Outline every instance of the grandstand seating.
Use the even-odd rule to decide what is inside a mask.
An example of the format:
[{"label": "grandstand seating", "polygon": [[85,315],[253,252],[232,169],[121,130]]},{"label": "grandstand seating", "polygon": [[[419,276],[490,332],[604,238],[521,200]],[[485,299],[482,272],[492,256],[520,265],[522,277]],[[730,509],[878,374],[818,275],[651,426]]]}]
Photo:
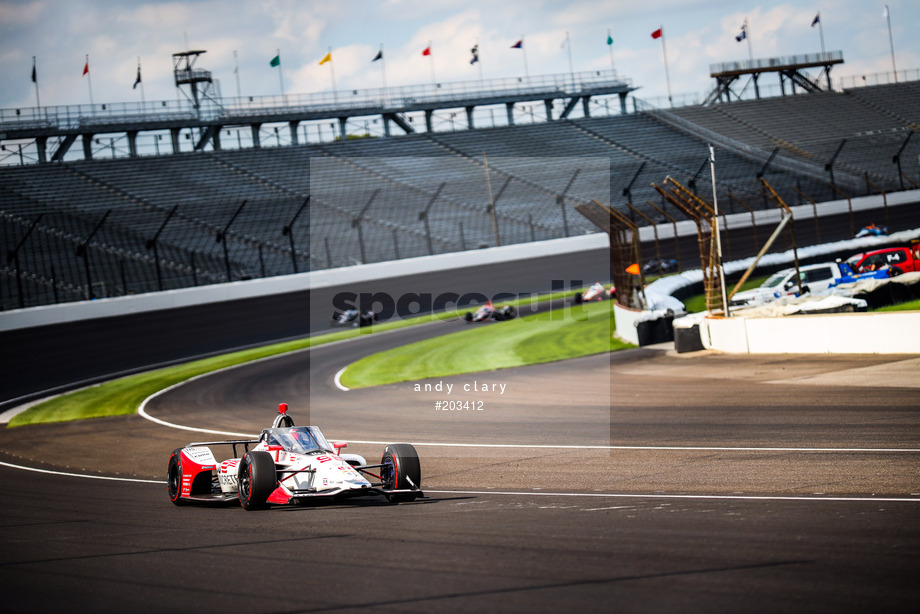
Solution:
[{"label": "grandstand seating", "polygon": [[[920,84],[906,83],[862,88],[844,93],[820,93],[536,124],[299,145],[0,168],[0,215],[5,253],[22,243],[17,262],[4,262],[0,274],[0,308],[5,309],[86,298],[90,282],[93,296],[112,296],[260,276],[472,249],[497,243],[509,244],[591,232],[594,227],[571,208],[592,198],[621,209],[643,226],[647,222],[626,209],[625,188],[630,187],[632,205],[655,222],[667,221],[649,201],[667,209],[651,185],[671,176],[711,199],[708,143],[716,147],[717,185],[725,211],[742,211],[728,193],[755,209],[772,206],[763,196],[756,176],[766,168],[765,177],[791,206],[803,202],[798,190],[818,201],[839,197],[829,185],[825,166],[846,138],[833,167],[837,186],[848,194],[871,192],[867,179],[884,191],[898,189],[901,181],[891,160],[920,119]],[[916,178],[920,138],[909,141],[902,155],[908,175]],[[75,252],[105,217],[90,243],[90,272]],[[292,236],[284,233],[309,195],[311,201],[292,224]],[[22,239],[41,213],[32,236]],[[156,256],[150,242],[159,231]],[[224,245],[215,239],[227,227]]]}]

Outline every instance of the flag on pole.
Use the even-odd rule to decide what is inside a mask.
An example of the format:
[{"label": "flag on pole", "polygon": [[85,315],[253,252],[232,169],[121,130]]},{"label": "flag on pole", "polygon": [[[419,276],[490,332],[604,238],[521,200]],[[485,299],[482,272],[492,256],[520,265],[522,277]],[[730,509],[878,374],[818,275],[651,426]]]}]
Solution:
[{"label": "flag on pole", "polygon": [[478,44],[476,44],[471,50],[472,57],[470,61],[471,66],[472,65],[479,61],[478,50]]},{"label": "flag on pole", "polygon": [[136,89],[137,85],[141,83],[142,82],[141,73],[141,68],[139,63],[138,65],[136,79],[132,87],[132,89]]},{"label": "flag on pole", "polygon": [[322,65],[332,60],[331,51],[325,55],[319,63],[319,65]]},{"label": "flag on pole", "polygon": [[374,62],[382,59],[383,57],[383,53],[381,49],[372,60],[372,62]]},{"label": "flag on pole", "polygon": [[523,47],[523,39],[521,39],[511,46],[512,49],[522,49]]},{"label": "flag on pole", "polygon": [[425,56],[430,56],[431,54],[431,46],[429,45],[423,50],[422,55]]},{"label": "flag on pole", "polygon": [[270,64],[271,67],[276,67],[280,66],[281,61],[280,58],[280,54],[277,55],[271,59]]},{"label": "flag on pole", "polygon": [[82,76],[88,75],[89,71],[88,59],[87,59],[84,66],[81,77]]},{"label": "flag on pole", "polygon": [[746,23],[741,25],[741,32],[735,37],[737,42],[740,42],[746,39],[747,36],[746,31]]},{"label": "flag on pole", "polygon": [[817,13],[813,20],[811,24],[811,28],[818,24],[820,23],[820,13]]},{"label": "flag on pole", "polygon": [[609,46],[613,44],[614,42],[612,35],[608,34],[607,41],[606,39],[606,44]]},{"label": "flag on pole", "polygon": [[33,83],[37,83],[37,72],[35,59],[33,57],[33,66],[31,76],[31,80]]},{"label": "flag on pole", "polygon": [[663,34],[663,30],[664,29],[660,28],[651,33],[651,38],[656,39],[661,38]]}]

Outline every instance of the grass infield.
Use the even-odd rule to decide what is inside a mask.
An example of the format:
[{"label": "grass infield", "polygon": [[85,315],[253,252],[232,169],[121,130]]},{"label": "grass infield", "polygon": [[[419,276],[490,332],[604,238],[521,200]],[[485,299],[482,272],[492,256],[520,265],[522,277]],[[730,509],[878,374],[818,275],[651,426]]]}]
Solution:
[{"label": "grass infield", "polygon": [[634,347],[611,337],[615,327],[611,300],[578,306],[567,307],[502,322],[471,323],[469,329],[387,350],[363,358],[348,366],[341,377],[342,384],[350,388],[356,388],[542,363]]}]

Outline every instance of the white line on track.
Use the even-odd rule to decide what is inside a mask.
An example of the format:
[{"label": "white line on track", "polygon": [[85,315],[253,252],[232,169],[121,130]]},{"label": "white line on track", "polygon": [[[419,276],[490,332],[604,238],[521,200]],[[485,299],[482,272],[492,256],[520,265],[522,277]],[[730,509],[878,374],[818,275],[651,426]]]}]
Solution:
[{"label": "white line on track", "polygon": [[479,491],[433,490],[423,489],[425,493],[440,494],[497,495],[520,496],[559,497],[623,498],[636,499],[679,499],[702,500],[744,500],[767,501],[807,501],[836,502],[901,502],[920,503],[920,498],[892,497],[847,497],[825,496],[784,496],[762,495],[698,495],[676,494],[594,493],[569,493],[513,491],[495,491],[491,490]]},{"label": "white line on track", "polygon": [[336,387],[343,391],[348,391],[351,389],[341,384],[341,377],[347,368],[347,365],[338,371],[335,375],[333,380]]},{"label": "white line on track", "polygon": [[16,469],[40,473],[70,477],[74,477],[112,481],[130,482],[137,483],[165,484],[165,481],[159,480],[154,480],[131,478],[127,478],[103,476],[88,474],[83,474],[49,470],[13,464],[0,461],[0,466]]},{"label": "white line on track", "polygon": [[[539,491],[507,491],[485,490],[481,491],[459,490],[431,490],[425,489],[425,493],[452,495],[485,495],[584,498],[672,499],[704,500],[789,501],[828,502],[883,502],[892,503],[897,502],[920,503],[920,498],[892,497],[845,497],[823,496],[777,496],[755,495],[701,495],[613,493],[562,493]],[[0,465],[9,468],[60,476],[123,482],[154,484],[160,485],[165,484],[165,480],[154,480],[104,476],[49,470],[13,464],[0,461]],[[595,511],[614,508],[593,508],[585,511]]]},{"label": "white line on track", "polygon": [[[797,447],[727,447],[705,446],[640,446],[618,445],[562,445],[540,444],[490,444],[419,442],[408,442],[415,446],[481,448],[545,449],[598,450],[635,450],[658,451],[712,451],[723,452],[732,451],[755,452],[822,452],[845,453],[920,453],[920,448],[819,448]],[[368,441],[339,438],[350,443],[360,444],[389,445],[392,441]]]}]

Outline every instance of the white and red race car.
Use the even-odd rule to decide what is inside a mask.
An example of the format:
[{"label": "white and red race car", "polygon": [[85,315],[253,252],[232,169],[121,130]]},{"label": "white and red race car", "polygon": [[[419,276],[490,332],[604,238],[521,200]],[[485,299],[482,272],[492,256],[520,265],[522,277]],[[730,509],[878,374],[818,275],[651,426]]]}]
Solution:
[{"label": "white and red race car", "polygon": [[488,302],[482,305],[474,312],[464,312],[463,319],[468,322],[477,322],[491,320],[502,321],[512,319],[516,317],[516,311],[514,307],[510,305],[506,305],[495,307],[490,299]]},{"label": "white and red race car", "polygon": [[[423,496],[418,454],[412,445],[404,443],[386,445],[380,464],[369,465],[360,455],[340,453],[347,444],[343,442],[329,443],[317,426],[294,426],[292,418],[287,414],[287,405],[282,403],[271,428],[264,429],[258,439],[191,443],[172,452],[168,462],[167,481],[170,500],[178,505],[188,502],[221,503],[237,500],[247,510],[263,508],[273,504],[303,503],[318,498],[341,499],[365,495],[384,495],[392,502],[411,501]],[[209,446],[232,446],[234,457],[218,462]],[[237,446],[244,448],[243,457],[237,457]]]},{"label": "white and red race car", "polygon": [[600,301],[609,298],[616,298],[616,291],[614,285],[607,289],[600,282],[596,282],[583,292],[575,295],[574,300],[575,304],[577,304],[594,301]]}]

